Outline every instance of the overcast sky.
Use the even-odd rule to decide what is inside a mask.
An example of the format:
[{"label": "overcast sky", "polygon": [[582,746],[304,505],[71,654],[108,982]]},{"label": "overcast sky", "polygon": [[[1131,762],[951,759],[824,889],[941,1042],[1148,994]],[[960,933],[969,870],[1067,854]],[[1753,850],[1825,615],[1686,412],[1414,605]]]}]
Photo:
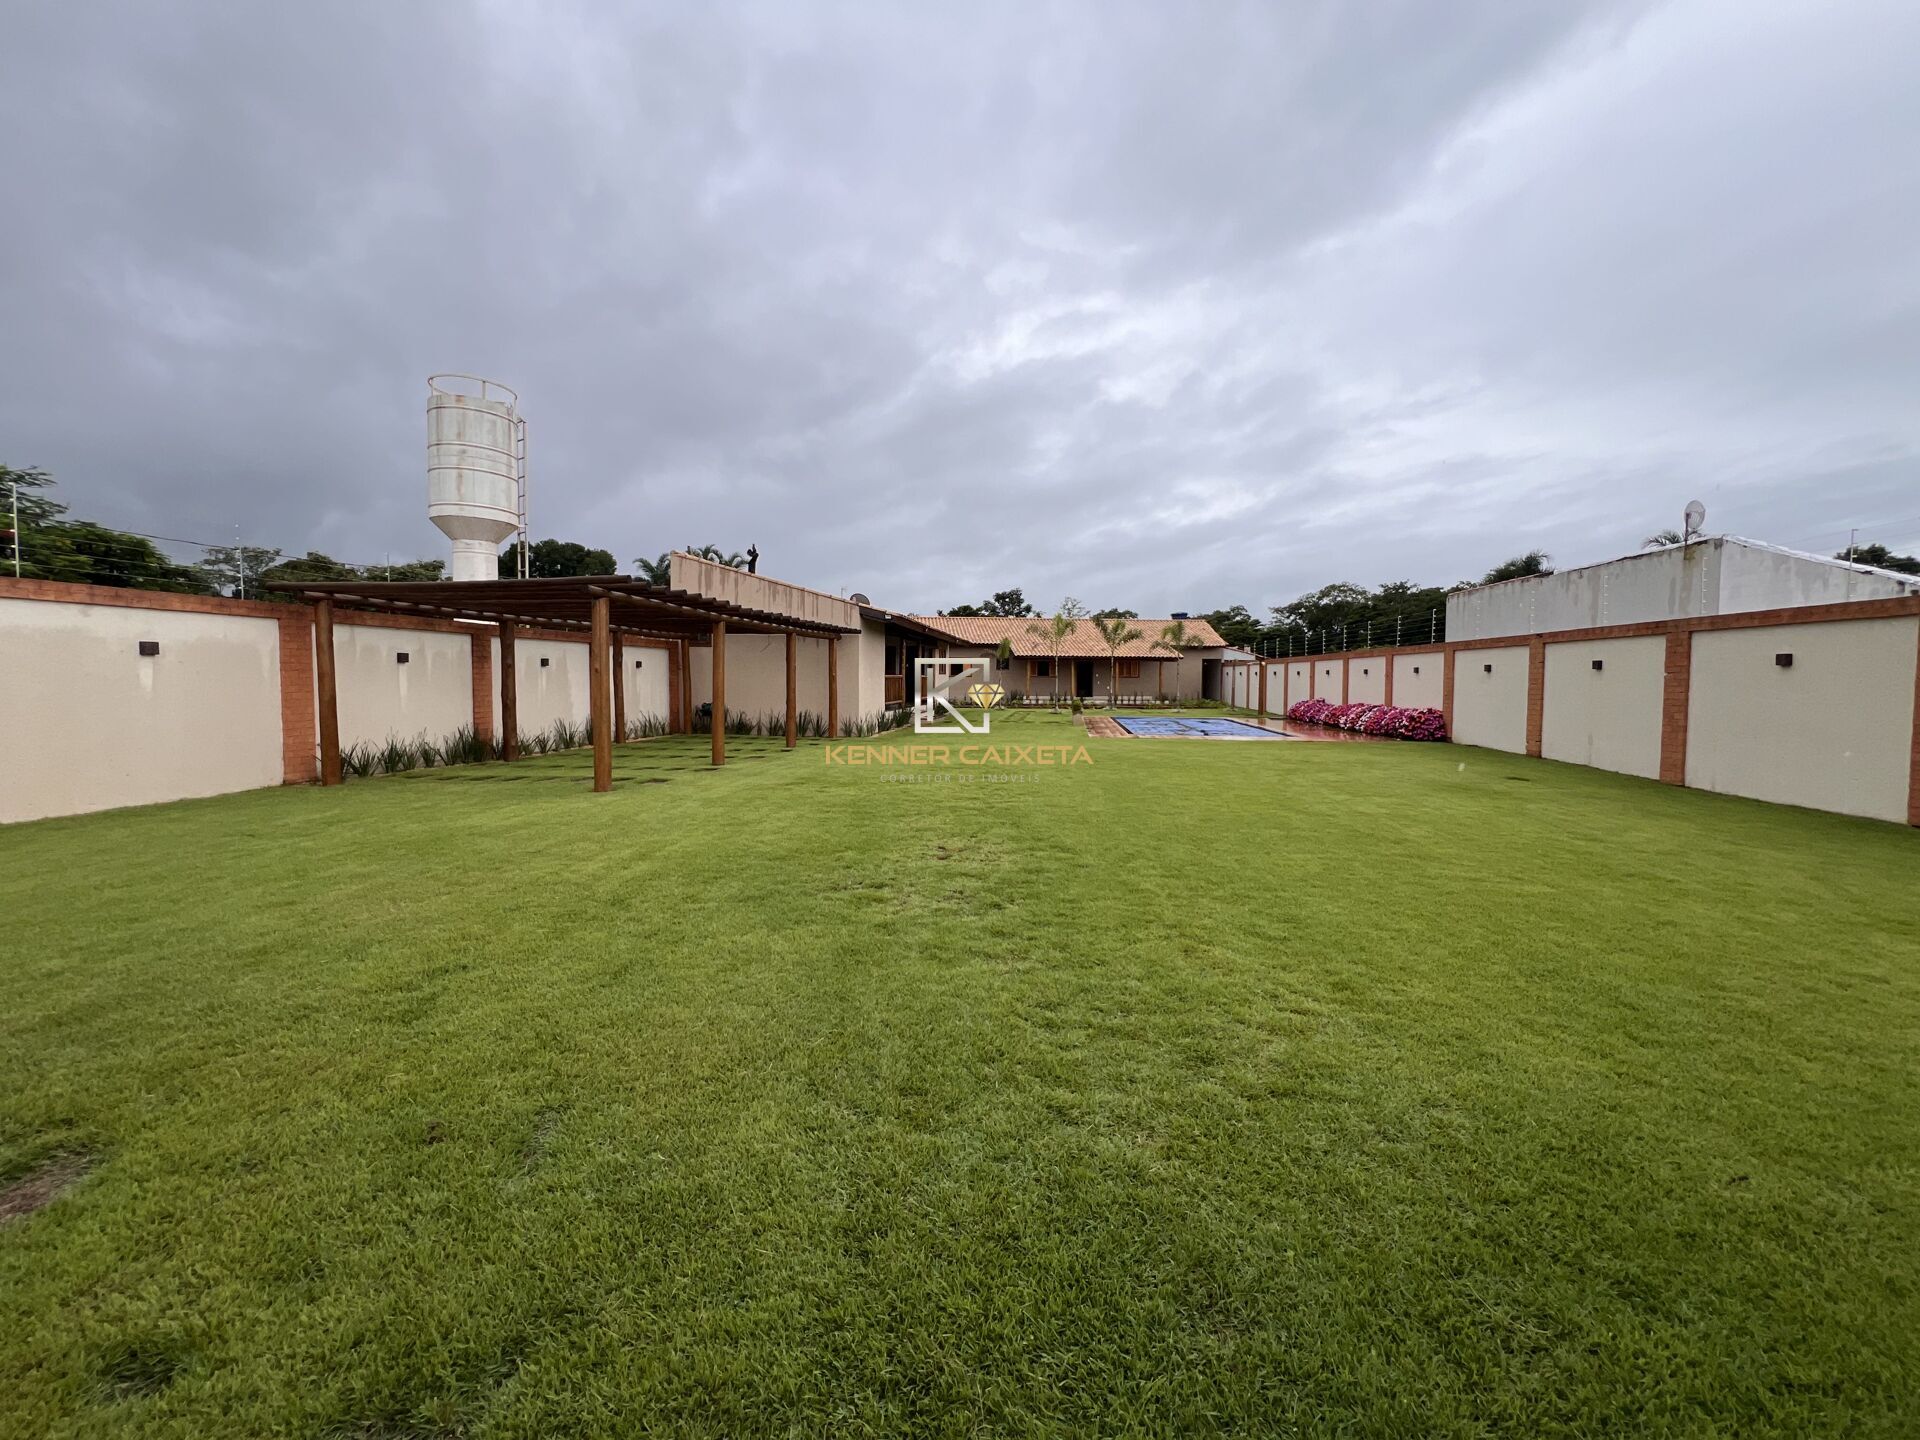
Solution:
[{"label": "overcast sky", "polygon": [[1910,549],[1920,534],[1920,4],[1720,0],[1641,4],[1361,3],[808,5],[233,4],[12,6],[0,46],[0,463],[48,467],[77,513],[146,532],[321,550],[355,562],[448,553],[424,515],[425,375],[477,371],[516,386],[531,424],[533,532],[609,547],[620,560],[702,542],[762,549],[762,572],[909,610],[945,607],[1012,584],[1049,608],[1063,595],[1152,612],[1277,603],[1332,580],[1453,582],[1534,545],[1568,565],[1620,554],[1704,499],[1711,529],[1832,551],[1850,529]]}]

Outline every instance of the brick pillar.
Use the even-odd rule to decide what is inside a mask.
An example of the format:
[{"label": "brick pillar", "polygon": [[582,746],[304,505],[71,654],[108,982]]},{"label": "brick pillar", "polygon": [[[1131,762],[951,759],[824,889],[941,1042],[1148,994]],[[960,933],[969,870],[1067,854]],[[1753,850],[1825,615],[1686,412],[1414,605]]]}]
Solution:
[{"label": "brick pillar", "polygon": [[1546,647],[1543,639],[1534,636],[1529,642],[1529,659],[1526,732],[1526,754],[1538,758],[1542,752],[1542,743],[1545,689],[1545,659]]},{"label": "brick pillar", "polygon": [[1691,630],[1676,627],[1667,634],[1664,674],[1661,737],[1660,780],[1668,785],[1684,786],[1690,698]]},{"label": "brick pillar", "polygon": [[1453,722],[1456,651],[1451,645],[1444,650],[1443,667],[1443,716],[1450,741],[1453,736]]},{"label": "brick pillar", "polygon": [[283,784],[311,784],[317,777],[317,743],[312,618],[304,607],[296,614],[278,618],[280,707],[283,748]]},{"label": "brick pillar", "polygon": [[476,631],[469,634],[471,653],[471,712],[473,729],[479,739],[491,741],[493,732],[493,686],[492,635],[489,631]]},{"label": "brick pillar", "polygon": [[1343,706],[1349,703],[1350,658],[1343,658],[1341,662],[1341,697],[1340,702]]},{"label": "brick pillar", "polygon": [[1383,662],[1385,667],[1384,686],[1384,704],[1389,707],[1394,705],[1394,679],[1395,661],[1397,652],[1389,652],[1385,657]]}]

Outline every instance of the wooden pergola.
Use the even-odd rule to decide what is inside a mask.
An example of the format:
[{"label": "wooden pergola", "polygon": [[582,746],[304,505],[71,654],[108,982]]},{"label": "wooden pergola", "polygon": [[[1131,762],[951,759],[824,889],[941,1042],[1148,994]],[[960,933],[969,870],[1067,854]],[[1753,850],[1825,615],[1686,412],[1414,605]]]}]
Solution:
[{"label": "wooden pergola", "polygon": [[619,575],[466,582],[307,581],[299,589],[313,603],[322,785],[338,785],[342,779],[333,632],[336,608],[496,626],[500,645],[500,707],[504,759],[518,759],[517,692],[514,652],[516,630],[528,628],[585,633],[590,647],[589,685],[595,792],[611,790],[614,731],[625,737],[625,686],[612,680],[620,674],[622,642],[627,636],[667,646],[680,679],[680,711],[668,721],[677,733],[692,733],[691,652],[697,646],[711,647],[713,765],[725,763],[725,648],[728,631],[786,636],[786,746],[797,745],[797,640],[803,638],[827,640],[828,734],[839,734],[838,640],[853,629],[755,609]]}]

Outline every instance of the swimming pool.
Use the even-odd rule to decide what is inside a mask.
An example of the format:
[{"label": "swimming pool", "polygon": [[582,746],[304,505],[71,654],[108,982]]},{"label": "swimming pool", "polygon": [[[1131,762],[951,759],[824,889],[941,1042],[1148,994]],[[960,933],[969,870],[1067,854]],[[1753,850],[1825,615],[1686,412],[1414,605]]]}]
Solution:
[{"label": "swimming pool", "polygon": [[1114,721],[1131,735],[1156,738],[1217,738],[1278,740],[1288,738],[1283,735],[1232,719],[1159,716],[1115,715]]}]

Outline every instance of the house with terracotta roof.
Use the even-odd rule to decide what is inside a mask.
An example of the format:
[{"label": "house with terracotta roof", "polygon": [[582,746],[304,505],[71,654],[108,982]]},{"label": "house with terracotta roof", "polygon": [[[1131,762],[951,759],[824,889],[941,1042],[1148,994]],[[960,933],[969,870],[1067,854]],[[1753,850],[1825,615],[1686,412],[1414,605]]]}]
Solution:
[{"label": "house with terracotta roof", "polygon": [[[1045,617],[915,616],[917,623],[952,638],[944,651],[948,657],[985,659],[991,676],[1005,686],[1014,702],[1073,697],[1103,701],[1115,694],[1120,704],[1215,697],[1220,693],[1220,663],[1227,647],[1207,621],[1181,617],[1131,619],[1126,625],[1140,634],[1111,653],[1094,620],[1079,620],[1071,633],[1056,643]],[[1184,628],[1178,645],[1164,637],[1176,623]]]}]

